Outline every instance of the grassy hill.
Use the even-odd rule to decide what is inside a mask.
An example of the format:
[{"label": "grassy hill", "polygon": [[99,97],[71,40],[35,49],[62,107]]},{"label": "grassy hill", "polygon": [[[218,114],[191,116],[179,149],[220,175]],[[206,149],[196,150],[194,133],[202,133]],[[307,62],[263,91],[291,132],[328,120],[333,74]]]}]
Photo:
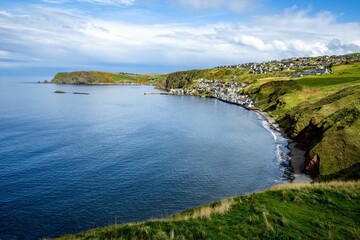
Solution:
[{"label": "grassy hill", "polygon": [[278,185],[264,192],[235,197],[211,204],[192,209],[166,219],[153,220],[145,222],[125,224],[96,229],[83,233],[61,237],[60,239],[169,239],[360,239],[360,182],[330,182],[328,183]]},{"label": "grassy hill", "polygon": [[259,99],[258,106],[275,118],[291,137],[298,141],[298,147],[306,151],[307,173],[314,175],[324,175],[333,174],[343,169],[348,168],[360,161],[360,63],[354,63],[346,65],[335,66],[331,75],[311,76],[294,79],[278,78],[275,77],[258,79],[256,83],[246,89],[246,92]]},{"label": "grassy hill", "polygon": [[331,74],[295,78],[283,77],[286,71],[274,73],[260,74],[250,74],[246,71],[238,68],[221,68],[185,71],[169,74],[165,80],[165,88],[190,88],[197,84],[197,79],[217,79],[225,82],[232,81],[249,84],[242,92],[259,101],[255,105],[265,111],[272,117],[285,129],[286,133],[298,142],[298,147],[306,151],[306,172],[313,176],[334,174],[343,169],[349,168],[360,161],[360,62],[352,62],[351,63],[334,66]]},{"label": "grassy hill", "polygon": [[162,74],[141,74],[119,73],[104,72],[90,71],[81,71],[77,72],[65,72],[57,73],[51,83],[60,84],[124,84],[128,83],[147,84],[156,84],[166,78],[166,75]]}]

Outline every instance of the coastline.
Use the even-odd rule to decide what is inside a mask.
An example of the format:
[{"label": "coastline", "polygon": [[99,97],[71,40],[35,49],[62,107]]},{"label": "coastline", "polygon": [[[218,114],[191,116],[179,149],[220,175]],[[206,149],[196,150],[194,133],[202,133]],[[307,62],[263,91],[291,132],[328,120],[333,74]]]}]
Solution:
[{"label": "coastline", "polygon": [[[261,117],[269,124],[270,128],[280,133],[284,139],[286,139],[288,143],[286,147],[288,147],[290,151],[289,155],[290,161],[292,167],[294,172],[292,174],[294,178],[291,182],[310,182],[312,181],[311,177],[303,172],[304,167],[305,163],[305,154],[306,152],[295,147],[296,143],[292,138],[288,137],[283,128],[281,128],[279,124],[267,113],[258,108],[245,106],[246,105],[241,104],[217,97],[210,97],[220,101],[239,106],[249,111],[253,111],[257,113]],[[182,94],[172,93],[167,89],[168,95],[179,95],[177,96],[185,95],[189,94]],[[196,95],[189,95],[194,96],[201,97]],[[151,95],[150,93],[145,95]]]},{"label": "coastline", "polygon": [[283,128],[281,128],[277,122],[267,113],[258,109],[254,110],[252,111],[254,111],[260,115],[264,120],[268,122],[271,128],[276,131],[281,133],[281,134],[288,142],[287,148],[288,147],[290,151],[289,155],[291,164],[294,170],[294,180],[291,182],[311,182],[312,180],[309,175],[307,175],[303,172],[305,161],[305,151],[299,149],[295,147],[296,143],[294,140],[288,137]]},{"label": "coastline", "polygon": [[[281,128],[277,122],[267,113],[258,108],[253,108],[234,102],[219,98],[215,97],[215,99],[231,104],[234,104],[240,106],[246,110],[253,111],[260,115],[264,120],[268,122],[269,126],[274,130],[280,133],[288,142],[287,146],[290,151],[289,158],[290,156],[290,161],[294,171],[293,175],[295,179],[291,182],[311,182],[312,180],[309,175],[303,173],[304,166],[305,160],[305,151],[299,149],[295,147],[296,143],[295,141],[287,136],[283,128]],[[55,83],[49,82],[50,84],[67,85],[77,85],[102,86],[106,85],[111,86],[117,85],[144,86],[155,86],[151,84],[126,83],[107,83],[85,84],[73,84]],[[152,95],[156,94],[163,95],[179,95],[181,94],[171,93],[167,89],[166,92],[145,92],[144,95]],[[162,88],[158,90],[163,90]]]}]

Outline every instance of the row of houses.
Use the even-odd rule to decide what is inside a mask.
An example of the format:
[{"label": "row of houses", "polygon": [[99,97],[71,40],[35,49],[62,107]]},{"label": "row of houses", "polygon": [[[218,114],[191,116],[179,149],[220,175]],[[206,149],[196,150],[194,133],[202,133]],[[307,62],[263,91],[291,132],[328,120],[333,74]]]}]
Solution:
[{"label": "row of houses", "polygon": [[249,96],[241,94],[243,88],[247,86],[245,83],[241,84],[233,81],[227,83],[217,80],[208,80],[201,79],[197,80],[198,84],[192,88],[170,89],[169,93],[173,95],[185,95],[204,96],[216,98],[220,100],[239,105],[243,106],[249,109],[254,109],[254,100],[249,98]]},{"label": "row of houses", "polygon": [[275,72],[291,71],[296,75],[309,75],[328,74],[332,72],[332,67],[336,65],[346,64],[352,62],[360,61],[360,54],[351,54],[353,55],[332,56],[310,57],[294,58],[284,59],[279,61],[275,60],[265,62],[261,63],[247,63],[234,65],[220,66],[216,68],[241,68],[246,70],[253,74],[261,74]]}]

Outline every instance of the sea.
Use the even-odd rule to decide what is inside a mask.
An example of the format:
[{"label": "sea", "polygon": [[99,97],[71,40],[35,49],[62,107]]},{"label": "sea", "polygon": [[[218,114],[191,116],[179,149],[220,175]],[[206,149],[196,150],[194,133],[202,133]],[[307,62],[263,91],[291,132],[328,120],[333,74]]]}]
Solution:
[{"label": "sea", "polygon": [[[121,86],[117,85],[103,86],[41,84],[36,82],[42,78],[12,77],[0,77],[0,239],[35,239],[60,236],[109,225],[167,217],[185,210],[232,196],[250,193],[289,181],[287,140],[271,128],[261,115],[238,106],[214,99],[186,96],[144,95],[145,92],[162,92],[152,86]],[[62,90],[67,93],[55,94],[55,90]],[[73,92],[85,92],[90,94],[73,94]]]}]

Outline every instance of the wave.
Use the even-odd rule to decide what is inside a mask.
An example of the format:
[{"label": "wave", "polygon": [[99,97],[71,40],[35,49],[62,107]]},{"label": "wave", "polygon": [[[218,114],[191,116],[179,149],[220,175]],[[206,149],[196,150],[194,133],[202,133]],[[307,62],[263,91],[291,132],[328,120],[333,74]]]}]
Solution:
[{"label": "wave", "polygon": [[294,174],[294,170],[291,164],[290,152],[291,152],[288,146],[288,140],[278,131],[273,128],[264,116],[259,113],[257,113],[258,117],[261,122],[261,124],[264,128],[270,132],[274,139],[274,143],[276,144],[276,158],[275,158],[279,165],[280,169],[282,173],[281,181],[288,182],[292,181],[295,179]]}]

